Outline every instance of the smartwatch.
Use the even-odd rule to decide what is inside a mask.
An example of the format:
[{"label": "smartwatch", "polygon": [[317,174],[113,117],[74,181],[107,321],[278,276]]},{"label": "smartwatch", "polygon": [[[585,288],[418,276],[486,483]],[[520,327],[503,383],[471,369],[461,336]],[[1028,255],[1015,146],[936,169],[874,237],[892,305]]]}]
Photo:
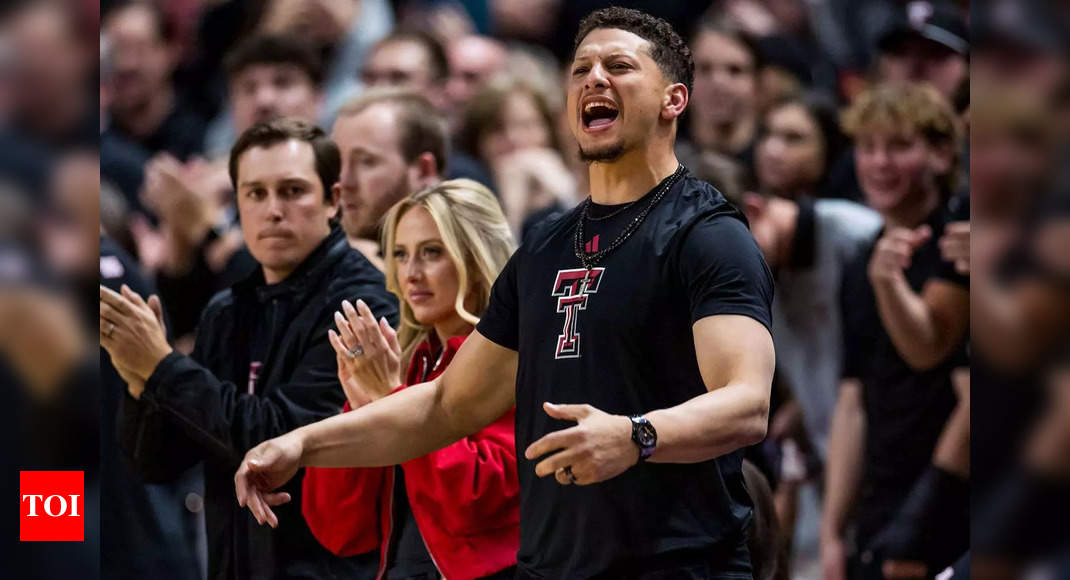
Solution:
[{"label": "smartwatch", "polygon": [[632,441],[639,447],[640,453],[638,461],[640,463],[644,462],[654,453],[657,442],[657,433],[654,427],[649,420],[640,415],[634,415],[630,417],[632,424]]}]

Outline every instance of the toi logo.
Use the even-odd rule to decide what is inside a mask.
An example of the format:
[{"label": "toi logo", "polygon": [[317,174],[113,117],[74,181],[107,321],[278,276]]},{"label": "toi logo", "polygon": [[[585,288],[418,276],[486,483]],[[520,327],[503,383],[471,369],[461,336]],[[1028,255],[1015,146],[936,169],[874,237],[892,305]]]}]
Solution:
[{"label": "toi logo", "polygon": [[20,471],[20,541],[84,541],[84,471]]}]

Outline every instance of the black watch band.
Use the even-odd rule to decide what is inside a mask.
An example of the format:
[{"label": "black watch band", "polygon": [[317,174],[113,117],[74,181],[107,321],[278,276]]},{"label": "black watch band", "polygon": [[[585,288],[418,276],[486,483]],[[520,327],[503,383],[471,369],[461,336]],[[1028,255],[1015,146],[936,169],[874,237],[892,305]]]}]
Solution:
[{"label": "black watch band", "polygon": [[649,420],[640,415],[632,415],[630,419],[632,423],[632,440],[639,448],[640,452],[638,462],[640,463],[644,462],[654,453],[657,443],[657,433],[654,427]]}]

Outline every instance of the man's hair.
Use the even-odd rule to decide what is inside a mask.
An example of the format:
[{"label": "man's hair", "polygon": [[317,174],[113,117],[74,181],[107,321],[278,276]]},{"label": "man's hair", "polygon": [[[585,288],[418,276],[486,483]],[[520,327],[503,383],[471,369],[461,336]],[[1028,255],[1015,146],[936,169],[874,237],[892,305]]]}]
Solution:
[{"label": "man's hair", "polygon": [[431,67],[431,79],[438,83],[445,80],[449,73],[449,64],[445,48],[439,40],[428,33],[417,30],[399,30],[385,37],[376,43],[372,51],[393,43],[410,42],[418,44],[427,52]]},{"label": "man's hair", "polygon": [[314,86],[320,87],[324,78],[324,72],[322,60],[311,46],[294,38],[290,35],[260,34],[248,38],[239,43],[225,58],[224,65],[227,79],[231,81],[238,75],[248,68],[255,65],[293,65],[305,72]]},{"label": "man's hair", "polygon": [[635,9],[616,7],[611,7],[591,12],[580,23],[573,47],[573,55],[585,37],[594,29],[617,29],[630,32],[650,42],[650,56],[654,60],[665,77],[674,83],[683,83],[690,93],[693,85],[694,65],[691,51],[687,44],[666,21]]},{"label": "man's hair", "polygon": [[410,90],[394,88],[378,88],[367,92],[344,105],[338,112],[338,119],[358,115],[372,106],[381,104],[390,106],[395,113],[400,135],[400,148],[403,159],[408,163],[412,163],[424,152],[430,153],[434,156],[437,170],[440,175],[444,174],[448,161],[448,138],[447,123],[444,117],[438,113],[427,98]]},{"label": "man's hair", "polygon": [[149,11],[155,22],[159,38],[164,42],[169,44],[177,40],[178,34],[178,26],[174,18],[169,15],[160,3],[147,0],[119,0],[112,3],[101,16],[101,21],[105,22],[127,9],[138,7]]},{"label": "man's hair", "polygon": [[230,152],[228,168],[232,186],[236,192],[238,188],[238,166],[241,156],[247,151],[255,147],[266,148],[291,140],[296,140],[310,144],[314,153],[316,171],[323,187],[325,201],[332,198],[331,188],[338,182],[341,168],[341,158],[337,146],[320,128],[306,121],[295,118],[281,118],[256,124],[249,128],[240,135]]},{"label": "man's hair", "polygon": [[949,148],[954,154],[954,162],[948,174],[940,177],[940,184],[945,194],[953,192],[957,185],[959,140],[960,136],[959,121],[950,104],[938,90],[928,85],[912,83],[889,83],[879,85],[860,94],[842,116],[841,124],[846,135],[856,139],[862,134],[877,131],[917,133],[932,146],[938,148]]},{"label": "man's hair", "polygon": [[694,30],[691,37],[691,43],[695,44],[704,34],[714,34],[726,38],[740,46],[750,55],[753,66],[750,74],[756,77],[759,71],[766,63],[758,40],[732,20],[725,18],[702,18]]}]

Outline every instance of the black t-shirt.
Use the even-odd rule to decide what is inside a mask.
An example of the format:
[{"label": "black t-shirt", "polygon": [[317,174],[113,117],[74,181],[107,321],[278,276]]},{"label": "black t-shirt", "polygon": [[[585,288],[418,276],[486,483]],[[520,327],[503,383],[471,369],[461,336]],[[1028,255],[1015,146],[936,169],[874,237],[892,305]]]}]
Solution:
[{"label": "black t-shirt", "polygon": [[[772,277],[742,216],[711,186],[685,173],[651,212],[638,230],[588,274],[574,253],[574,234],[582,206],[538,225],[503,270],[493,288],[490,304],[477,329],[485,337],[520,354],[516,385],[516,447],[520,451],[547,434],[575,424],[549,418],[541,408],[543,402],[590,404],[606,413],[630,415],[678,405],[706,392],[698,367],[691,328],[695,321],[710,315],[733,314],[754,318],[769,329]],[[716,459],[693,464],[644,463],[597,485],[561,486],[551,477],[539,479],[534,473],[535,463],[518,453],[521,535],[517,564],[523,575],[552,578],[588,578],[622,563],[675,550],[734,545],[743,537],[752,505],[743,483],[740,451]],[[585,224],[586,243],[603,248],[648,204],[655,189],[630,207],[592,207],[593,218],[611,216]],[[745,556],[723,563],[722,571],[749,573],[749,564]]]},{"label": "black t-shirt", "polygon": [[[868,277],[868,264],[882,231],[846,271],[842,295],[845,341],[844,376],[860,379],[863,389],[863,403],[867,424],[865,445],[863,482],[857,512],[859,539],[864,542],[886,525],[903,499],[929,463],[937,440],[957,402],[951,383],[952,368],[968,365],[965,336],[961,345],[939,365],[927,371],[915,371],[900,356],[881,321],[873,288]],[[942,259],[938,243],[949,217],[945,209],[939,208],[925,222],[932,228],[932,238],[917,250],[905,275],[912,289],[920,294],[927,281],[940,279],[968,288],[969,279],[954,270],[954,265]]]}]

